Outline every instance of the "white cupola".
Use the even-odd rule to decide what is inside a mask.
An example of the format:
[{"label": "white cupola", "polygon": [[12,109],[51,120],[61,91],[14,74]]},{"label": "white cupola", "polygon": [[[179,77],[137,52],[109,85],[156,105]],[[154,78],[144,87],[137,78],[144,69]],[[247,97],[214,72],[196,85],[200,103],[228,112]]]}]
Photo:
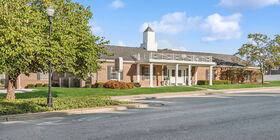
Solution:
[{"label": "white cupola", "polygon": [[148,26],[146,30],[144,31],[143,36],[143,44],[142,42],[141,47],[147,50],[148,51],[157,51],[157,43],[155,41],[155,32]]}]

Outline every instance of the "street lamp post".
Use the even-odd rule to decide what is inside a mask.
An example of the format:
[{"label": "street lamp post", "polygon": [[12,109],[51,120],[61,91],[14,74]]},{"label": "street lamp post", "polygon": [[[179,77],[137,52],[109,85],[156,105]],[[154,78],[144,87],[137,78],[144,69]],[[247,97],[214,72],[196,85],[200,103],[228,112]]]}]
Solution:
[{"label": "street lamp post", "polygon": [[[51,66],[52,68],[51,60],[49,60],[49,83],[48,94],[47,101],[48,107],[52,107],[52,97],[51,93],[52,81],[51,82],[52,78],[52,70]],[[51,6],[49,6],[46,11],[47,11],[47,13],[49,21],[49,35],[51,39],[52,33],[52,19],[54,15],[55,11],[53,7]],[[49,44],[49,47],[51,47],[51,41]]]}]

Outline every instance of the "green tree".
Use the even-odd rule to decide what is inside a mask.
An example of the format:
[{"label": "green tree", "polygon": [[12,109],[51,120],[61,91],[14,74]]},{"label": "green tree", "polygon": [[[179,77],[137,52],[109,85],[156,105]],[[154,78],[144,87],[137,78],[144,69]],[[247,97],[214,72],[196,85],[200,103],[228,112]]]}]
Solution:
[{"label": "green tree", "polygon": [[[52,61],[52,68],[55,72],[62,73],[68,72],[82,79],[92,75],[89,74],[96,72],[100,68],[98,60],[102,54],[107,54],[102,45],[109,43],[103,39],[105,38],[94,36],[91,32],[89,20],[93,17],[89,7],[86,8],[78,3],[74,3],[69,0],[56,0],[52,1],[42,0],[4,0],[0,2],[0,73],[5,72],[9,79],[6,99],[15,99],[15,87],[17,77],[22,73],[27,75],[33,72],[42,72],[46,73],[48,70],[48,62]],[[49,38],[49,22],[45,10],[50,4],[53,5],[56,12],[52,22],[53,22],[53,36]],[[53,47],[48,47],[50,42]]]},{"label": "green tree", "polygon": [[248,64],[253,64],[259,66],[261,74],[262,80],[262,84],[264,84],[264,74],[268,67],[274,67],[276,63],[276,61],[279,57],[279,46],[275,45],[275,40],[271,40],[267,35],[259,34],[249,34],[248,37],[249,40],[250,38],[250,43],[244,44],[243,45],[238,51],[235,55],[239,55],[247,60]]}]

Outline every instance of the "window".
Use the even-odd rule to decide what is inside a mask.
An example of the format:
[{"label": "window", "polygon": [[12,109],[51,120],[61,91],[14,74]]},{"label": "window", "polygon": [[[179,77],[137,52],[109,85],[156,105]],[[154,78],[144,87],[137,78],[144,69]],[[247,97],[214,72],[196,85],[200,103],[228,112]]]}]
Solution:
[{"label": "window", "polygon": [[182,70],[178,70],[178,77],[182,77]]},{"label": "window", "polygon": [[[216,80],[217,77],[216,70],[213,70],[212,73],[212,80]],[[210,79],[209,75],[209,71],[210,70],[206,69],[206,80],[210,80],[209,77]]]},{"label": "window", "polygon": [[48,80],[49,78],[49,76],[47,72],[46,74],[38,72],[37,75],[37,80]]},{"label": "window", "polygon": [[[143,66],[142,69],[142,80],[149,80],[150,78],[150,67],[148,66]],[[154,66],[153,69],[153,80],[155,80],[156,70]]]},{"label": "window", "polygon": [[216,70],[213,70],[213,80],[216,80],[217,77]]},{"label": "window", "polygon": [[175,70],[172,70],[172,77],[175,77]]},{"label": "window", "polygon": [[[118,72],[116,71],[115,70],[113,66],[108,66],[107,71],[107,79],[110,80],[118,80]],[[123,80],[123,72],[120,73],[121,78],[119,79]]]}]

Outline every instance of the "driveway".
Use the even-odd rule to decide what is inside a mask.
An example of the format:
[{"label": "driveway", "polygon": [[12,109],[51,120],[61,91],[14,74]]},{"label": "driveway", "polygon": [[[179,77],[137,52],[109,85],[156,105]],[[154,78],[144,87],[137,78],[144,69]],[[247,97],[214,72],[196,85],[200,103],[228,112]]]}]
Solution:
[{"label": "driveway", "polygon": [[151,103],[151,107],[146,109],[139,109],[116,112],[100,114],[75,115],[69,116],[17,122],[6,122],[0,123],[0,139],[23,140],[39,139],[44,140],[67,140],[71,139],[75,140],[79,139],[84,140],[138,140],[175,140],[179,139],[186,140],[259,140],[280,140],[280,90],[265,90],[267,91],[236,93],[204,96],[196,96],[180,98],[168,98],[143,100]]}]

